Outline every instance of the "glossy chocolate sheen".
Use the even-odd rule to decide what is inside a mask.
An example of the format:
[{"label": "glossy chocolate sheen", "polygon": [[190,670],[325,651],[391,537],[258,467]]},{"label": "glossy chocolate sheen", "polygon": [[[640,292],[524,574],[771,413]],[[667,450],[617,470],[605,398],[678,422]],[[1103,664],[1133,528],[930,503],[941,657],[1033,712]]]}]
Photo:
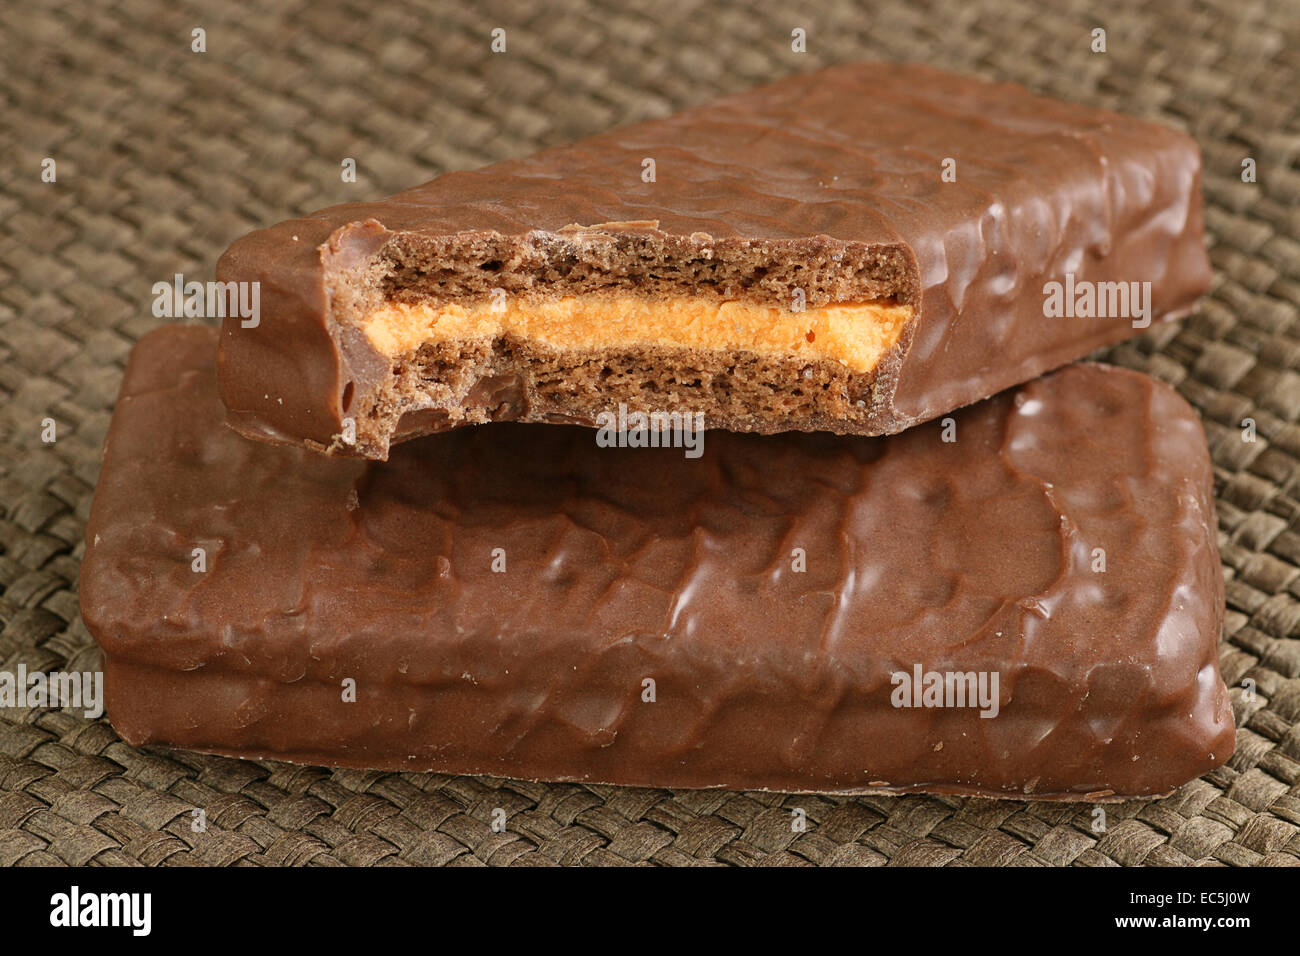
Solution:
[{"label": "glossy chocolate sheen", "polygon": [[[688,459],[680,449],[598,449],[590,429],[497,423],[403,443],[387,464],[325,458],[303,449],[248,442],[223,425],[208,330],[170,326],[145,337],[133,355],[112,424],[90,519],[81,582],[82,615],[105,652],[108,715],[126,741],[324,764],[657,786],[756,788],[801,791],[925,790],[1013,797],[1100,797],[1162,793],[1225,762],[1235,745],[1231,708],[1216,662],[1223,603],[1207,445],[1194,411],[1169,387],[1129,370],[1078,364],[956,413],[954,443],[938,421],[879,440],[793,432],[775,436],[708,432],[702,458]],[[998,710],[893,707],[891,674],[924,670],[998,673]],[[345,680],[356,681],[356,702],[343,701]],[[194,571],[194,548],[206,553],[205,570]]]},{"label": "glossy chocolate sheen", "polygon": [[[261,324],[253,330],[227,319],[221,344],[220,381],[232,424],[247,436],[337,448],[348,398],[371,393],[391,372],[358,331],[333,316],[326,273],[367,259],[401,236],[557,235],[568,225],[657,222],[655,236],[686,238],[686,246],[705,258],[724,245],[760,242],[778,259],[799,259],[813,249],[890,249],[902,253],[919,295],[919,315],[877,370],[865,434],[893,433],[999,391],[1136,333],[1130,318],[1044,318],[1046,282],[1149,282],[1154,319],[1181,317],[1209,285],[1210,270],[1203,242],[1199,151],[1193,139],[1172,128],[915,65],[859,64],[803,75],[685,112],[474,171],[448,174],[382,201],[337,206],[249,234],[232,245],[218,264],[219,279],[261,282]],[[656,182],[640,180],[644,157],[657,159]],[[941,180],[946,159],[955,160],[956,182]],[[425,429],[449,426],[426,416]],[[583,241],[602,241],[596,228]]]}]

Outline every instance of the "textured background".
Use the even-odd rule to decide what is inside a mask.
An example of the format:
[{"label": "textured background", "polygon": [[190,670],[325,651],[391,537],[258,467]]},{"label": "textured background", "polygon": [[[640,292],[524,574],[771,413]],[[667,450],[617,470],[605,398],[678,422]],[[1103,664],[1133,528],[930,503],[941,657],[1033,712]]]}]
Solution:
[{"label": "textured background", "polygon": [[[0,864],[867,864],[1300,864],[1300,249],[1299,4],[1242,0],[1108,5],[1068,0],[1049,12],[1026,0],[860,6],[834,2],[770,11],[721,2],[524,4],[299,2],[251,4],[125,1],[0,5],[0,150],[0,669],[95,669],[98,655],[77,613],[76,586],[84,527],[109,414],[130,344],[152,326],[150,285],[178,273],[207,280],[222,248],[246,230],[340,201],[375,198],[447,171],[519,155],[796,72],[854,59],[916,59],[1187,127],[1204,148],[1208,238],[1216,271],[1214,290],[1193,318],[1112,350],[1105,357],[1172,382],[1202,412],[1215,461],[1228,612],[1222,660],[1240,731],[1231,763],[1164,800],[1112,805],[1107,833],[1092,833],[1091,806],[917,796],[849,798],[587,787],[420,774],[338,771],[127,747],[106,723],[51,709],[0,711]],[[1107,28],[1108,53],[1090,53],[1089,30]],[[790,832],[790,807],[807,808],[807,833]],[[492,28],[507,29],[508,53],[489,52]],[[42,157],[57,159],[58,183],[40,182]],[[357,159],[358,183],[340,182],[342,158]],[[40,421],[57,419],[58,442],[41,444]],[[1258,183],[1239,181],[1245,156],[1258,161]],[[190,52],[192,28],[207,29],[207,53]],[[807,30],[808,53],[790,51],[792,28]],[[506,808],[509,830],[492,833],[492,808]],[[1255,418],[1259,440],[1242,442],[1240,421]],[[193,808],[205,808],[207,832],[191,832]],[[1252,701],[1238,685],[1249,677],[1258,688]]]}]

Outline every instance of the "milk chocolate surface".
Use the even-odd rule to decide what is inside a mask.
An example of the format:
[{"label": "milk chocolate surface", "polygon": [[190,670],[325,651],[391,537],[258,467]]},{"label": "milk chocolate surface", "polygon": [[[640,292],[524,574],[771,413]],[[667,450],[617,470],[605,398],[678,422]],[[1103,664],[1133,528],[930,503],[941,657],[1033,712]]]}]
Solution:
[{"label": "milk chocolate surface", "polygon": [[[1208,286],[1210,273],[1203,244],[1199,153],[1193,140],[1172,128],[915,65],[865,64],[835,67],[476,171],[450,173],[385,200],[336,206],[250,234],[231,245],[217,267],[221,281],[260,282],[260,320],[226,319],[221,342],[220,380],[231,423],[245,435],[347,455],[384,458],[393,441],[462,424],[507,419],[590,424],[614,406],[704,413],[710,426],[743,431],[824,430],[848,434],[891,434],[983,398],[1135,333],[1134,324],[1182,316]],[[1060,283],[1073,302],[1091,284],[1096,316],[1047,317],[1048,283]],[[564,317],[547,330],[521,328],[539,306],[560,308]],[[475,316],[472,333],[447,335],[449,305]],[[664,333],[656,309],[676,311],[694,337]],[[871,342],[846,347],[839,340],[869,327]],[[647,305],[646,320],[627,321],[628,301]],[[829,320],[823,310],[850,306],[866,311]],[[1136,291],[1125,312],[1114,283]]]},{"label": "milk chocolate surface", "polygon": [[[324,457],[304,449],[248,442],[225,426],[216,386],[214,331],[173,325],[146,336],[133,353],[111,427],[89,524],[80,588],[83,617],[105,654],[107,713],[125,741],[312,763],[670,787],[720,787],[815,791],[925,790],[1010,797],[1075,798],[1162,793],[1226,761],[1234,746],[1232,714],[1216,661],[1223,604],[1208,453],[1196,414],[1171,388],[1134,372],[1076,364],[956,413],[948,435],[939,421],[878,440],[796,432],[773,436],[708,432],[702,457],[690,459],[678,448],[597,448],[590,428],[503,423],[453,431],[397,446],[387,464]],[[997,673],[996,716],[970,706],[896,706],[897,674]]]}]

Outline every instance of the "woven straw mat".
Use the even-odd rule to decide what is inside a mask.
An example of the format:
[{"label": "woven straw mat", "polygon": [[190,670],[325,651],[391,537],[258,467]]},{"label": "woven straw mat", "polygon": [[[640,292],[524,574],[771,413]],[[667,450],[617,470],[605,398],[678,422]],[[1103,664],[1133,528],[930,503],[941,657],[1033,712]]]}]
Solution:
[{"label": "woven straw mat", "polygon": [[[1029,1],[909,3],[859,10],[846,1],[788,14],[720,2],[440,5],[299,0],[285,3],[55,2],[0,5],[0,132],[5,174],[0,182],[0,670],[97,669],[98,652],[79,617],[76,591],[83,532],[110,413],[131,343],[153,326],[151,285],[178,273],[209,280],[220,251],[245,231],[337,202],[377,198],[445,172],[522,154],[834,62],[910,58],[1181,126],[1201,141],[1214,286],[1194,316],[1107,351],[1105,359],[1167,380],[1201,411],[1213,453],[1228,610],[1221,660],[1240,730],[1230,764],[1165,798],[1111,805],[1105,833],[1092,832],[1092,806],[930,796],[845,798],[549,784],[431,774],[343,771],[127,746],[105,721],[69,709],[0,710],[0,865],[23,864],[613,864],[1300,865],[1300,249],[1299,6],[1238,0],[1114,5],[1068,0],[1047,12]],[[341,158],[357,159],[357,183],[341,182]],[[41,419],[57,420],[58,442],[40,442]],[[791,832],[791,807],[807,810],[807,832]],[[1107,29],[1107,53],[1090,51],[1090,31]],[[507,29],[507,53],[490,52],[493,28]],[[57,183],[41,182],[43,158],[57,159]],[[807,53],[791,51],[793,28],[807,30]],[[1257,183],[1242,182],[1243,158],[1256,160]],[[1258,441],[1242,441],[1241,420],[1256,420]],[[206,30],[206,53],[192,52],[192,30]],[[507,810],[508,829],[492,831],[494,807]],[[192,829],[194,808],[205,810],[206,831]]]}]

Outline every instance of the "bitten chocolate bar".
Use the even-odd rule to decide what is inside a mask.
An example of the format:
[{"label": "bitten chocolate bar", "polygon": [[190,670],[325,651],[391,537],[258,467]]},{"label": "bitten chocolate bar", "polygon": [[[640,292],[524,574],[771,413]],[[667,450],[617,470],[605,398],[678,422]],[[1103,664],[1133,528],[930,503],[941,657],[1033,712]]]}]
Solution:
[{"label": "bitten chocolate bar", "polygon": [[587,428],[512,424],[458,430],[397,446],[387,464],[324,457],[304,449],[248,442],[223,425],[209,329],[169,327],[146,336],[134,352],[111,427],[89,524],[81,584],[82,614],[105,654],[107,713],[125,741],[322,764],[670,787],[720,787],[839,792],[924,790],[1024,798],[1094,798],[1162,793],[1225,762],[1234,746],[1232,713],[1216,662],[1223,598],[1206,443],[1194,411],[1170,388],[1133,372],[1087,364],[1069,368],[895,437],[872,439],[792,432],[776,436],[712,432],[695,460],[672,448],[600,448]]},{"label": "bitten chocolate bar", "polygon": [[449,174],[380,202],[340,205],[251,234],[231,245],[217,268],[222,281],[260,283],[260,317],[226,319],[221,345],[221,389],[233,426],[250,437],[292,442],[335,453],[385,458],[392,441],[469,423],[509,419],[590,424],[615,407],[705,414],[709,428],[762,432],[817,430],[866,435],[893,433],[993,394],[1190,309],[1211,277],[1202,239],[1199,154],[1193,139],[1171,128],[918,66],[880,64],[836,67],[479,171]]}]

